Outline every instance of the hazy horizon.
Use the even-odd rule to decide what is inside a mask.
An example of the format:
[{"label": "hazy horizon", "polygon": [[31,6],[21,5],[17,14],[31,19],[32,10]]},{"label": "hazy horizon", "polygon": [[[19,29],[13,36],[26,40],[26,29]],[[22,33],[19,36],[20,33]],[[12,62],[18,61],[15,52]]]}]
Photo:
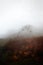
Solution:
[{"label": "hazy horizon", "polygon": [[0,38],[4,37],[5,35],[10,34],[8,33],[12,31],[13,32],[17,31],[22,27],[26,25],[31,25],[40,29],[43,31],[43,0],[0,0]]}]

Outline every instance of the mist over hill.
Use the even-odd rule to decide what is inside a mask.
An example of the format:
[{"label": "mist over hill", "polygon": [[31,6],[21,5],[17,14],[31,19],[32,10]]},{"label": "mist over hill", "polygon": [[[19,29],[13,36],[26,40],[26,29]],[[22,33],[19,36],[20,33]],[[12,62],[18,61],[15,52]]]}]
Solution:
[{"label": "mist over hill", "polygon": [[43,29],[35,27],[35,26],[30,25],[26,25],[22,27],[16,32],[15,31],[15,35],[14,33],[9,36],[13,38],[14,37],[22,37],[23,38],[28,37],[32,37],[43,36]]},{"label": "mist over hill", "polygon": [[6,42],[10,39],[14,39],[17,38],[15,39],[19,38],[19,39],[23,38],[27,38],[28,36],[28,38],[33,37],[38,37],[43,36],[43,29],[35,27],[35,26],[30,25],[26,25],[22,27],[17,31],[12,30],[6,34],[6,36],[2,38],[0,38],[0,44],[2,47],[5,43],[6,45]]}]

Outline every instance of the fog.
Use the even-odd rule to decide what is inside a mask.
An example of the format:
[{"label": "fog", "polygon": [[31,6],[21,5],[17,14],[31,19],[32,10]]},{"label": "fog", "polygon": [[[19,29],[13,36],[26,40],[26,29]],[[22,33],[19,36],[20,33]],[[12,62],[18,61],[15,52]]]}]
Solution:
[{"label": "fog", "polygon": [[[19,31],[19,29],[26,25],[31,25],[43,31],[43,0],[0,0],[0,38],[6,36],[4,35],[8,35],[8,33],[9,33],[12,32],[10,33],[17,31]],[[39,31],[39,30],[38,29],[38,31]]]}]

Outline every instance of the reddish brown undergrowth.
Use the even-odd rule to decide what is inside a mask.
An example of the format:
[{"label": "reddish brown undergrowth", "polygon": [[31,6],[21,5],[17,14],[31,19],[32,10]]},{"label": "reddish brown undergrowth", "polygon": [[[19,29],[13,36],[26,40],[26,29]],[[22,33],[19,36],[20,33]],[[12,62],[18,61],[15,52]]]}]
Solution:
[{"label": "reddish brown undergrowth", "polygon": [[[15,53],[21,54],[25,56],[26,54],[26,56],[32,54],[30,55],[35,56],[36,55],[37,57],[37,53],[43,51],[43,37],[38,37],[36,38],[30,38],[22,39],[18,40],[20,39],[16,40],[9,40],[7,44],[5,46],[6,48],[11,49],[13,50],[15,54],[17,54]],[[39,55],[39,57],[40,57],[40,56]]]},{"label": "reddish brown undergrowth", "polygon": [[39,62],[43,62],[43,37],[34,37],[36,38],[32,38],[18,39],[12,39],[14,40],[10,39],[4,47],[6,49],[5,53],[9,55],[6,56],[6,61],[9,61],[7,60],[17,62],[24,60],[22,59],[29,59],[28,61],[28,63],[30,59],[31,60],[31,59],[35,61],[41,63]]}]

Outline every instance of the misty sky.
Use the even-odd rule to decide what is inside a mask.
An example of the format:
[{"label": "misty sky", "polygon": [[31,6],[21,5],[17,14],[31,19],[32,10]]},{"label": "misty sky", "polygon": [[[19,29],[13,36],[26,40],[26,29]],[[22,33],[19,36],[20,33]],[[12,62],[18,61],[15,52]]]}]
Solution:
[{"label": "misty sky", "polygon": [[43,0],[0,0],[0,37],[1,37],[6,34],[10,32],[11,30],[14,31],[12,30],[16,31],[14,30],[20,30],[18,29],[22,27],[22,26],[30,24],[35,26],[38,27],[43,27]]}]

